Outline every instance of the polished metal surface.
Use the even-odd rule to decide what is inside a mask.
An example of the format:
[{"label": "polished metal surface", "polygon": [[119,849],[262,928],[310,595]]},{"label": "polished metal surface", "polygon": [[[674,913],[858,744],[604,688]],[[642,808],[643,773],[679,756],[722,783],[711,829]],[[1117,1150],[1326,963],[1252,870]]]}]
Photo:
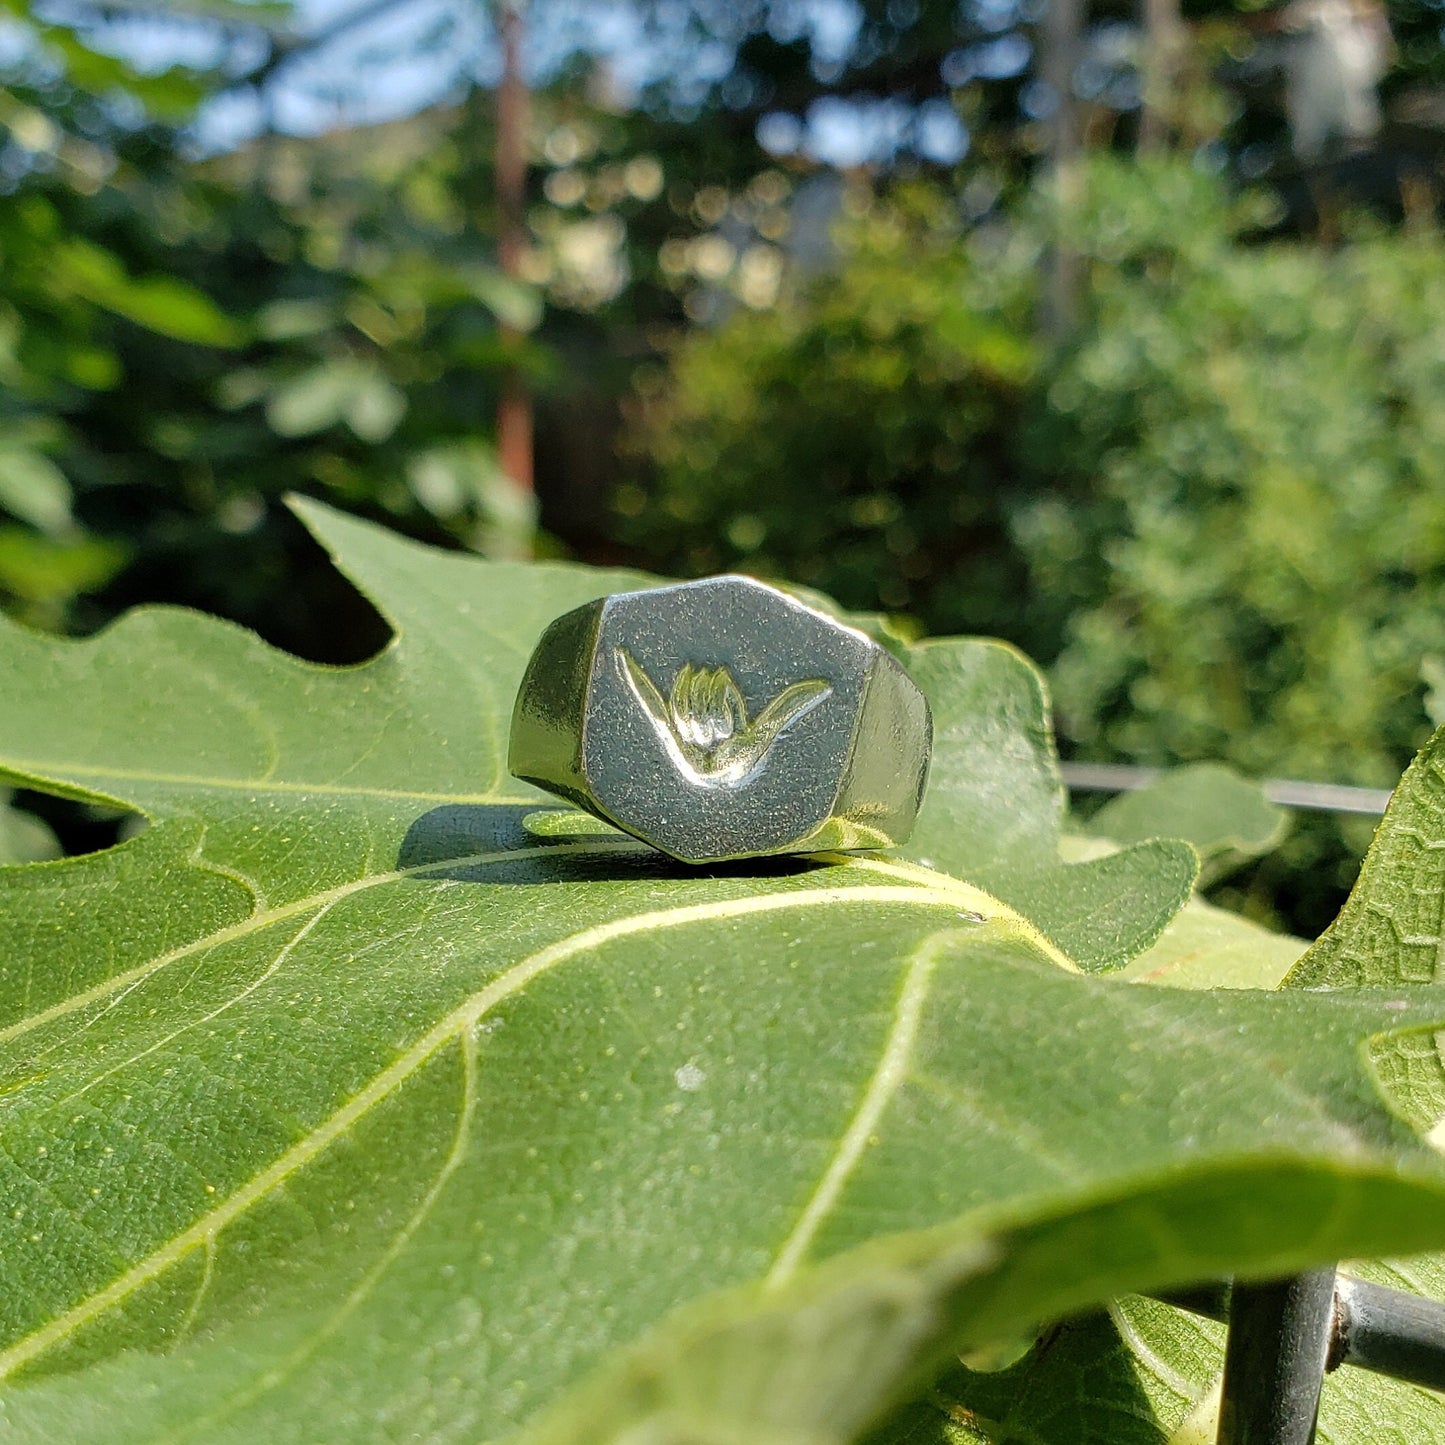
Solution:
[{"label": "polished metal surface", "polygon": [[907,839],[922,799],[931,747],[931,721],[924,697],[893,658],[863,634],[749,577],[726,576],[599,599],[558,619],[545,632],[526,670],[513,713],[509,765],[514,774],[558,794],[678,859],[696,863],[781,853],[891,846]]}]

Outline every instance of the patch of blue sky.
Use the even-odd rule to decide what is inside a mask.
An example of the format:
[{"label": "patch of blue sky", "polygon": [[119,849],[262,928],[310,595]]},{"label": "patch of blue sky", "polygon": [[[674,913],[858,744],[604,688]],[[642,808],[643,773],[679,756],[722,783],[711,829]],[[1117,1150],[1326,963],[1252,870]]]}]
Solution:
[{"label": "patch of blue sky", "polygon": [[[792,134],[789,149],[840,169],[886,164],[901,151],[908,150],[938,164],[954,164],[966,154],[969,142],[968,131],[949,102],[940,98],[916,106],[897,98],[871,100],[825,96],[814,102],[807,112],[806,121]],[[775,154],[785,148],[775,146]]]},{"label": "patch of blue sky", "polygon": [[[499,50],[485,0],[403,0],[381,7],[368,0],[295,0],[287,30],[302,37],[338,32],[324,44],[289,59],[270,76],[263,90],[241,84],[210,99],[193,129],[195,149],[210,153],[243,143],[266,128],[299,135],[384,123],[456,97],[467,83],[495,84],[500,68]],[[648,24],[632,0],[531,0],[526,51],[527,70],[534,83],[544,83],[571,55],[587,54],[606,66],[612,93],[624,98],[652,85],[665,83],[683,106],[725,75],[732,62],[733,41],[726,12],[720,12],[719,34],[700,38],[687,6],[656,7]],[[914,108],[895,98],[821,98],[804,117],[765,116],[758,138],[774,154],[801,153],[832,167],[884,164],[904,148],[943,165],[959,161],[968,149],[968,132],[950,104],[942,98]],[[179,5],[160,17],[132,11],[105,19],[91,34],[91,41],[150,71],[178,64],[245,74],[266,56],[265,33],[186,15]],[[864,15],[858,0],[785,0],[773,7],[769,23],[776,40],[807,40],[817,65],[839,66],[856,43]],[[970,69],[975,76],[1013,73],[1028,63],[1028,43],[1014,33],[969,48]],[[1018,0],[971,0],[989,19],[1017,14]],[[351,15],[365,15],[360,24],[342,24]]]}]

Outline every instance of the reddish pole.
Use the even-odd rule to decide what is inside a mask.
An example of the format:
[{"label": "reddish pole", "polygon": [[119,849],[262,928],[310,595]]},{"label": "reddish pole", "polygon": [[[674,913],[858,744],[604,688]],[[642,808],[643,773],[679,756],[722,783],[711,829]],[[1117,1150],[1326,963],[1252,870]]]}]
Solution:
[{"label": "reddish pole", "polygon": [[1074,94],[1074,77],[1078,62],[1087,0],[1048,0],[1041,31],[1040,77],[1053,93],[1055,106],[1048,149],[1049,176],[1055,192],[1056,229],[1049,259],[1041,310],[1043,335],[1051,342],[1063,342],[1073,329],[1083,274],[1082,261],[1072,239],[1083,188],[1083,147],[1079,113]]},{"label": "reddish pole", "polygon": [[[495,163],[498,216],[498,254],[502,273],[513,280],[521,276],[526,245],[525,215],[526,145],[528,94],[521,64],[524,0],[496,0],[496,23],[501,42],[503,67],[496,102],[496,148]],[[497,445],[500,464],[507,475],[525,492],[533,491],[533,411],[531,394],[520,368],[512,364],[505,371],[497,415]],[[520,341],[519,333],[502,326],[504,344],[514,348]]]},{"label": "reddish pole", "polygon": [[1178,66],[1182,27],[1179,0],[1140,0],[1143,41],[1143,90],[1139,116],[1138,149],[1141,154],[1158,155],[1166,149],[1175,115],[1173,91]]}]

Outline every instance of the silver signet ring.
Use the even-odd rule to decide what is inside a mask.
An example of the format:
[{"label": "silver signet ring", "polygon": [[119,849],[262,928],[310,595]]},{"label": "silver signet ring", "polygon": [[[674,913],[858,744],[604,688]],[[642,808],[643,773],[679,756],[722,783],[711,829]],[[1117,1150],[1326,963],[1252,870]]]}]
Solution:
[{"label": "silver signet ring", "polygon": [[754,579],[731,575],[602,598],[561,616],[546,629],[530,659],[514,706],[508,764],[514,775],[550,791],[676,858],[697,863],[765,855],[892,846],[907,839],[921,803],[931,750],[932,723],[923,694],[894,659],[867,636]]}]

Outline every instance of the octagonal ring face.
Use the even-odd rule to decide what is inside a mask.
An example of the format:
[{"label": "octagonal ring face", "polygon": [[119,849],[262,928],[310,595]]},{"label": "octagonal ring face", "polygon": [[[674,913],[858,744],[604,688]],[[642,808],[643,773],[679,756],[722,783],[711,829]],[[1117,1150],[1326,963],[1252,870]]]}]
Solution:
[{"label": "octagonal ring face", "polygon": [[887,846],[906,837],[921,798],[932,735],[927,705],[895,661],[864,635],[751,578],[728,576],[606,598],[554,622],[539,645],[520,692],[512,726],[512,772],[561,794],[673,856],[695,862],[825,848]]}]

